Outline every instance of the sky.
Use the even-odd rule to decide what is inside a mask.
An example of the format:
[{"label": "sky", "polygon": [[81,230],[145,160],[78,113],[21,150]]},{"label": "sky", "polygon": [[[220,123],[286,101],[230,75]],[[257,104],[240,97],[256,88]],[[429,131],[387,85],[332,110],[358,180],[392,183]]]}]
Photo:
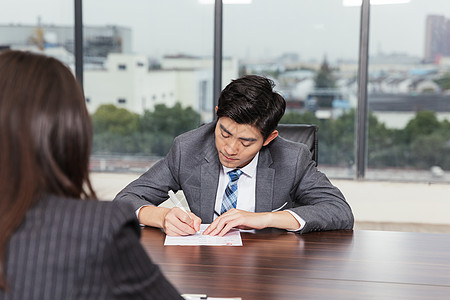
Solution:
[{"label": "sky", "polygon": [[[299,55],[301,59],[312,59],[321,60],[325,55],[329,60],[342,59],[357,59],[358,51],[360,8],[356,7],[342,7],[342,0],[254,0],[251,5],[224,5],[223,12],[223,53],[227,56],[235,56],[239,58],[261,58],[277,56],[287,52]],[[84,25],[118,25],[132,28],[133,52],[155,57],[170,54],[213,55],[213,21],[214,9],[213,5],[203,5],[194,0],[85,0],[83,4]],[[371,10],[370,53],[404,53],[412,56],[423,57],[424,49],[426,14],[439,14],[450,18],[450,0],[412,0],[409,4],[373,6]],[[0,0],[0,24],[35,24],[39,17],[44,24],[67,25],[73,24],[74,16],[73,0]]]}]

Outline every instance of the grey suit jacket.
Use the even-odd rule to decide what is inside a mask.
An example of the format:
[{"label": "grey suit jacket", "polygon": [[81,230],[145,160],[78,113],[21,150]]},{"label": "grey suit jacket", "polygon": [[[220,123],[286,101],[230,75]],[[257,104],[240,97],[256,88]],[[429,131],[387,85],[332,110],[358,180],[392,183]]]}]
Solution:
[{"label": "grey suit jacket", "polygon": [[[261,149],[257,168],[255,212],[269,212],[284,206],[283,209],[291,209],[307,222],[301,233],[312,231],[344,229],[352,229],[354,221],[352,211],[339,189],[332,185],[325,175],[317,170],[311,157],[311,153],[306,145],[292,142],[279,137]],[[175,138],[172,148],[164,159],[160,160],[145,173],[126,187],[116,196],[115,201],[119,201],[131,203],[135,209],[148,204],[158,205],[167,199],[169,190],[177,191],[182,189],[192,212],[201,218],[203,223],[211,223],[213,219],[215,200],[221,166],[215,144],[214,130],[216,122],[212,122]]]},{"label": "grey suit jacket", "polygon": [[127,205],[117,203],[68,199],[48,196],[39,200],[27,213],[24,221],[13,235],[8,244],[6,256],[6,278],[8,286],[7,294],[0,289],[0,299],[15,299],[19,300],[36,299],[54,300],[69,299],[79,300],[84,299],[155,299],[182,299],[178,292],[166,279],[156,265],[152,263],[139,241],[140,230],[131,208]]}]

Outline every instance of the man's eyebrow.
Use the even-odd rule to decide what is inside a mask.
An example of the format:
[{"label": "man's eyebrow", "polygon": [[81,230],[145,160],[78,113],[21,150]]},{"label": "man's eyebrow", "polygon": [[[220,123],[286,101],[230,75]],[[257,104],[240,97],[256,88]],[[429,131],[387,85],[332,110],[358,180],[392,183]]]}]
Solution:
[{"label": "man's eyebrow", "polygon": [[[245,141],[252,142],[257,141],[257,139],[256,138],[252,138],[238,137],[238,139]],[[232,136],[232,134],[221,124],[219,124],[220,128],[228,134]]]},{"label": "man's eyebrow", "polygon": [[219,124],[221,129],[227,133],[227,134],[232,135],[222,124]]},{"label": "man's eyebrow", "polygon": [[249,138],[239,137],[238,139],[245,141],[252,142],[257,141],[257,139],[253,138]]}]

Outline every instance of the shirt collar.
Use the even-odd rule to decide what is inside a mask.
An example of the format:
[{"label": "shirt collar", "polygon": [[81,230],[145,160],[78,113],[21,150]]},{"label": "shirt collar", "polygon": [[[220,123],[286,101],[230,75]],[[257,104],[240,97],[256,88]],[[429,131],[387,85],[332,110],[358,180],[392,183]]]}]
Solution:
[{"label": "shirt collar", "polygon": [[[259,153],[259,151],[255,156],[250,162],[250,163],[240,169],[243,173],[244,174],[249,177],[252,178],[255,176],[258,163]],[[234,170],[236,168],[230,168],[223,166],[222,165],[224,173],[226,174],[230,171]]]}]

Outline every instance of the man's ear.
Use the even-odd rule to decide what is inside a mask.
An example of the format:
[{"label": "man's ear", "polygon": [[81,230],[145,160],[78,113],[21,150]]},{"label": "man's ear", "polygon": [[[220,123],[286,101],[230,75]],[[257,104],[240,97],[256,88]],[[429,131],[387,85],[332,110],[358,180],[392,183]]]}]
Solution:
[{"label": "man's ear", "polygon": [[215,112],[217,115],[218,106],[215,106]]},{"label": "man's ear", "polygon": [[278,131],[276,130],[274,130],[267,138],[264,142],[263,145],[264,146],[268,145],[268,144],[278,136]]}]

